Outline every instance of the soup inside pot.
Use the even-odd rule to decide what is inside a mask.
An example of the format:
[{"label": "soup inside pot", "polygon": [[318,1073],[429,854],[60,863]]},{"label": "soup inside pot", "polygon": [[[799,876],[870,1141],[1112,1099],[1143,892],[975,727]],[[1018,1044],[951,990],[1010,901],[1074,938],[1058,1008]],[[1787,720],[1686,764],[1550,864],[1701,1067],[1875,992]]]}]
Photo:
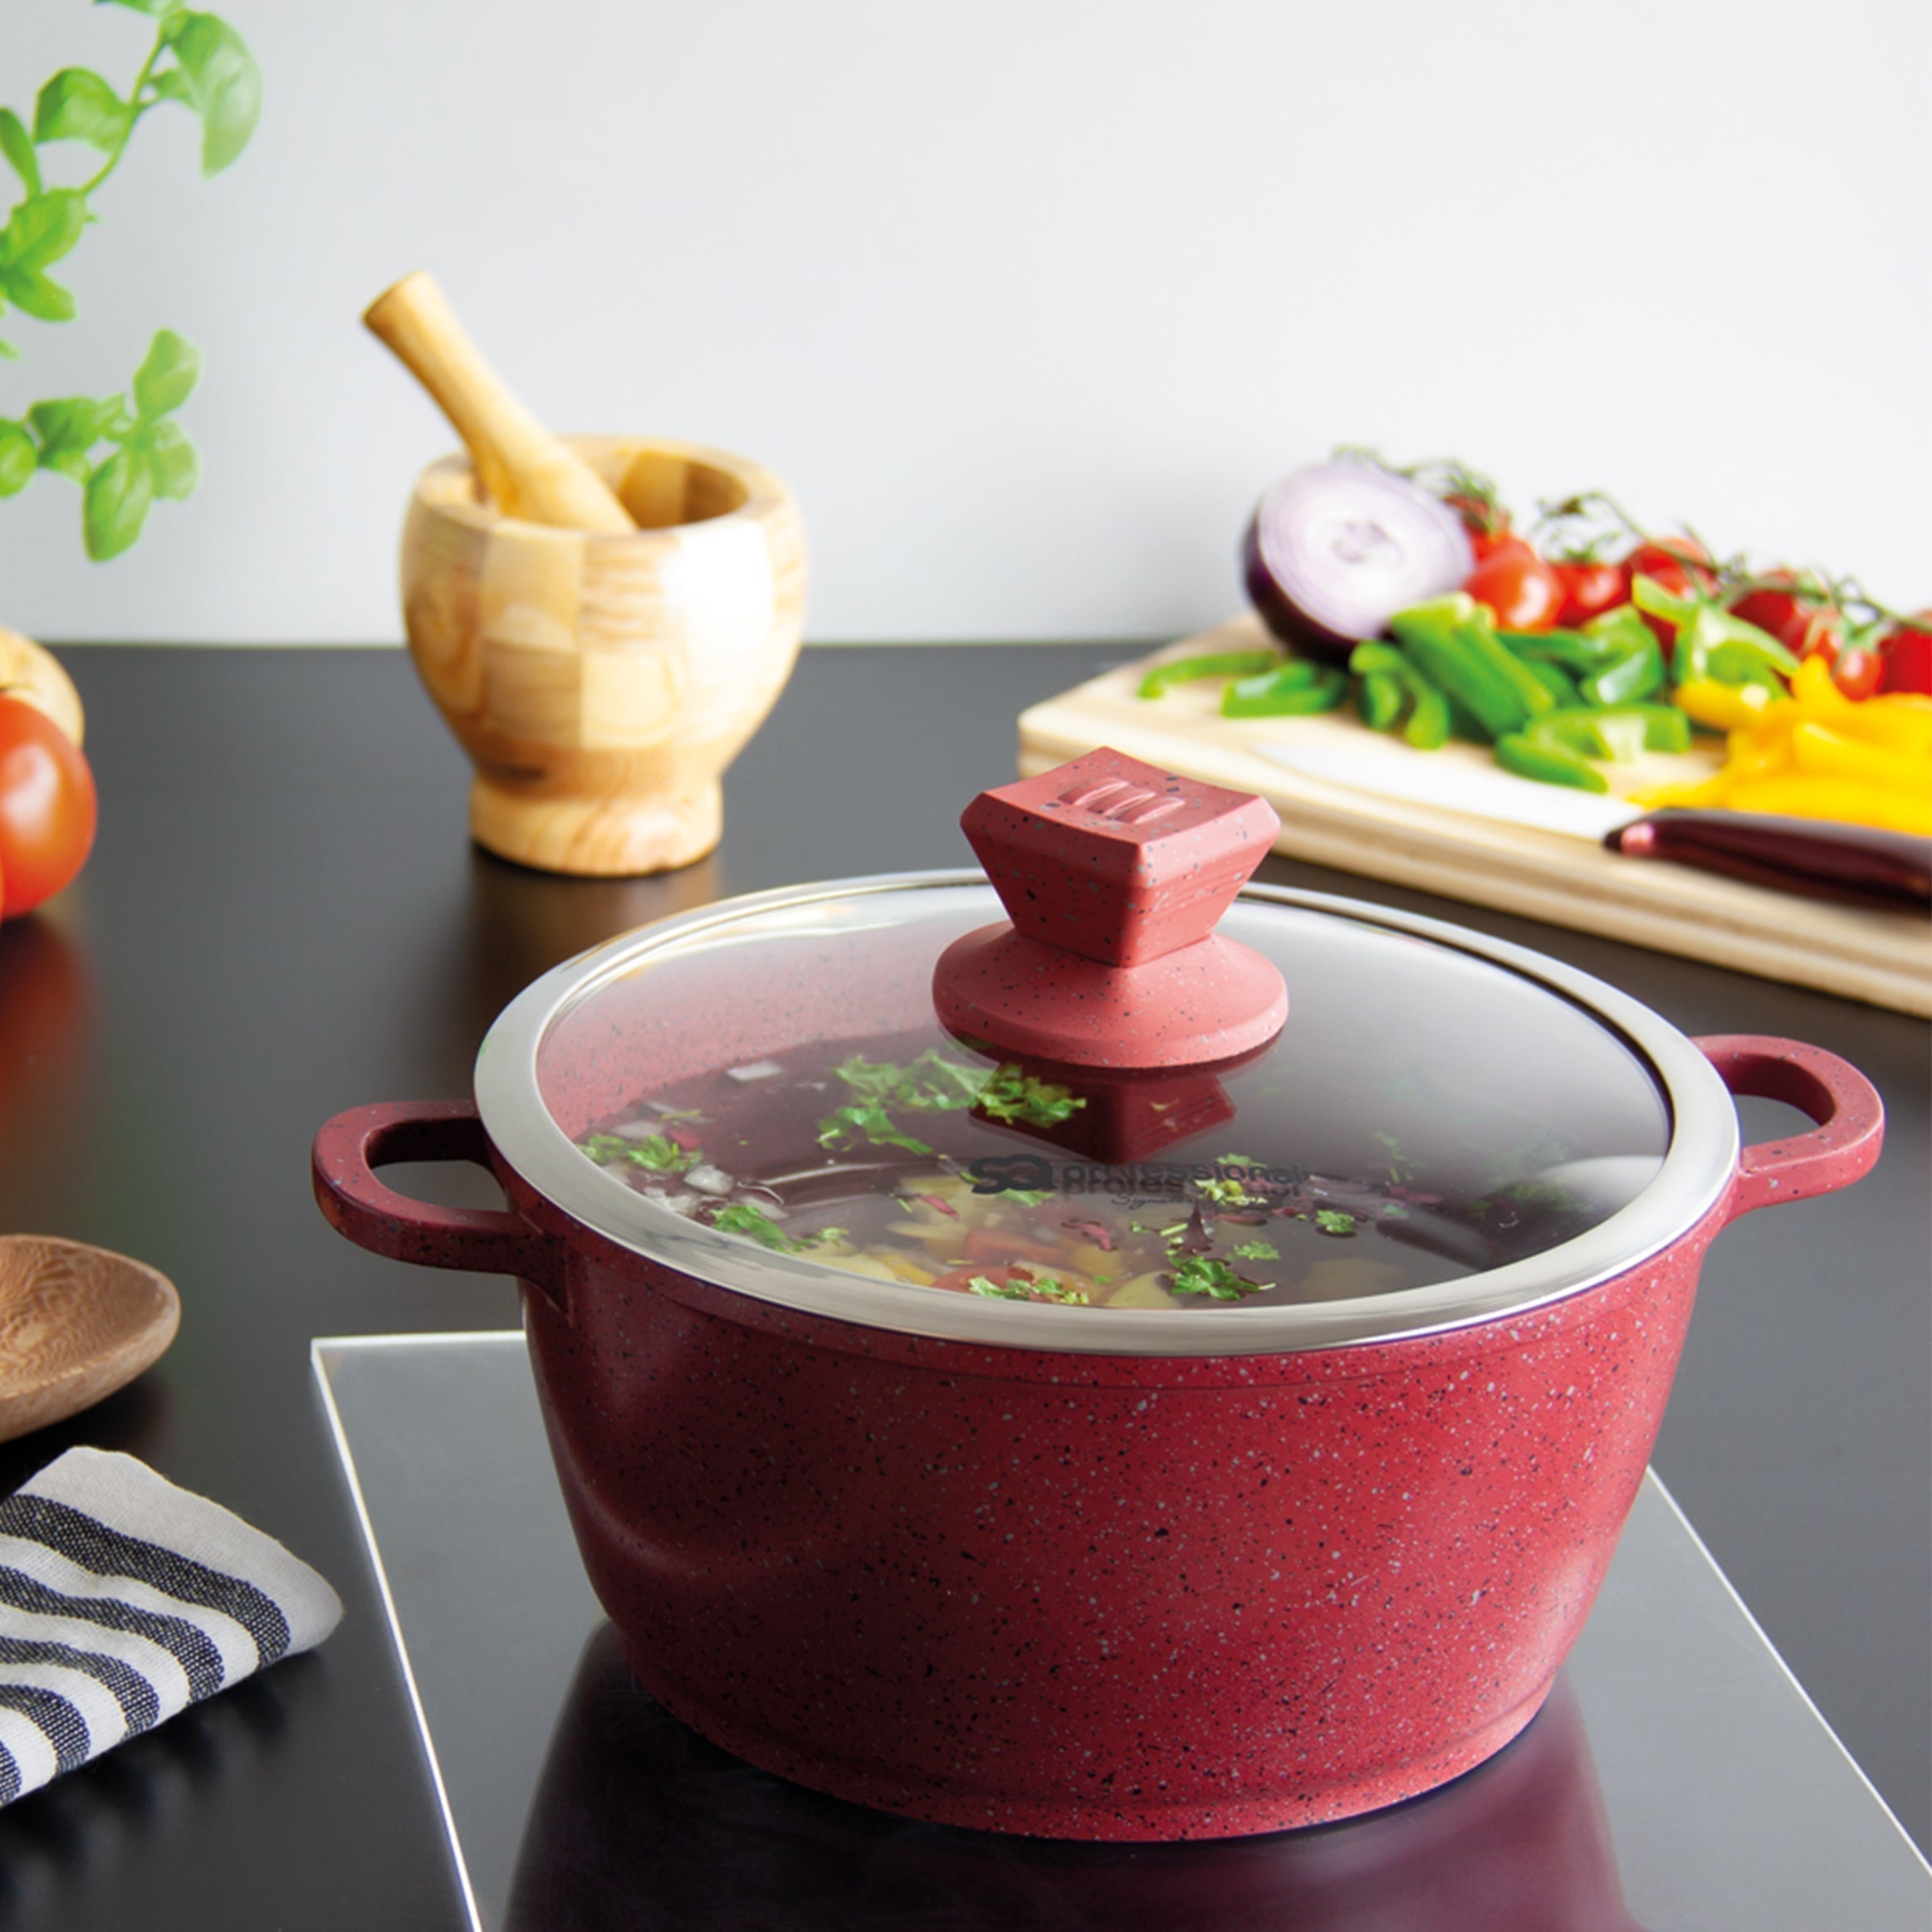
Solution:
[{"label": "soup inside pot", "polygon": [[1429,1075],[1399,1054],[1358,1052],[1352,1089],[1359,1129],[1338,1134],[1333,1109],[1313,1104],[1306,1070],[1284,1053],[1153,1080],[1009,1060],[928,1026],[871,1037],[816,1043],[638,1093],[578,1142],[606,1173],[673,1211],[765,1247],[902,1287],[1013,1300],[1184,1311],[1375,1296],[1504,1265],[1571,1239],[1632,1196],[1656,1171],[1654,1152],[1615,1158],[1494,1103],[1432,1090]]}]

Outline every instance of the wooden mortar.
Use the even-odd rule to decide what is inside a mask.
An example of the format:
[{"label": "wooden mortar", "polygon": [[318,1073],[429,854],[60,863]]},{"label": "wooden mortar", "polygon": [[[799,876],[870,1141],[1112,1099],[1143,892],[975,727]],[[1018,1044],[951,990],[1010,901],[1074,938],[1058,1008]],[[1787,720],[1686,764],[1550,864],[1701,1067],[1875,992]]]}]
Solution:
[{"label": "wooden mortar", "polygon": [[588,436],[565,440],[615,493],[636,528],[623,531],[565,530],[504,516],[486,499],[471,459],[453,455],[431,466],[417,479],[402,537],[401,588],[408,647],[421,677],[477,768],[469,803],[472,834],[488,851],[534,868],[578,875],[630,876],[685,866],[710,851],[721,835],[721,775],[776,702],[795,661],[801,635],[806,566],[802,523],[790,491],[770,470],[734,456],[682,443]]},{"label": "wooden mortar", "polygon": [[418,479],[403,535],[402,593],[408,643],[419,673],[477,768],[469,809],[472,836],[489,851],[535,868],[575,874],[624,877],[673,868],[702,858],[721,837],[722,772],[768,712],[789,675],[800,639],[805,569],[803,531],[791,495],[772,473],[743,459],[687,444],[610,438],[557,438],[520,402],[472,343],[432,277],[418,271],[384,292],[364,314],[367,325],[418,377],[461,435],[470,454],[435,463]]}]

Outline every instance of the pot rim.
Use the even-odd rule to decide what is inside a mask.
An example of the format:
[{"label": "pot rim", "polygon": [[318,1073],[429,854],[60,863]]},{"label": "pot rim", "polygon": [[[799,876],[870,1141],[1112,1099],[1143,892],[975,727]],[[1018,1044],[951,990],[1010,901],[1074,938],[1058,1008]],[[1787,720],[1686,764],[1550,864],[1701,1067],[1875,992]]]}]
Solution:
[{"label": "pot rim", "polygon": [[1429,942],[1503,967],[1579,1006],[1621,1040],[1655,1078],[1671,1116],[1669,1144],[1656,1176],[1631,1202],[1572,1240],[1504,1267],[1417,1288],[1353,1299],[1192,1312],[1019,1303],[872,1280],[721,1233],[651,1201],[589,1162],[550,1117],[538,1086],[537,1052],[553,1021],[654,952],[756,914],[878,893],[986,884],[983,873],[962,868],[820,882],[736,898],[635,928],[561,964],[529,985],[498,1016],[478,1051],[473,1083],[480,1117],[497,1155],[538,1195],[614,1245],[721,1289],[813,1316],[931,1339],[1048,1353],[1202,1357],[1280,1354],[1408,1339],[1515,1316],[1592,1289],[1660,1254],[1700,1223],[1724,1196],[1738,1166],[1741,1134],[1729,1088],[1695,1044],[1650,1008],[1597,978],[1524,947],[1447,922],[1335,895],[1265,885],[1244,888],[1241,899],[1312,910]]}]

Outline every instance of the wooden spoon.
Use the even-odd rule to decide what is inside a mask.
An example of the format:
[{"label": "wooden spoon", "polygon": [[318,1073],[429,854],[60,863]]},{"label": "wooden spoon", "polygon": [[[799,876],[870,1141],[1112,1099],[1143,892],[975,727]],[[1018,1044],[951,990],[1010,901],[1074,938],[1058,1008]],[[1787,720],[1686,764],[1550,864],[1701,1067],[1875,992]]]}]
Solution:
[{"label": "wooden spoon", "polygon": [[394,285],[369,306],[363,320],[419,379],[464,441],[487,493],[505,516],[559,527],[597,531],[629,531],[636,526],[614,492],[592,468],[540,423],[502,382],[464,332],[435,281],[419,271]]},{"label": "wooden spoon", "polygon": [[175,1336],[179,1319],[179,1293],[165,1275],[140,1262],[86,1244],[38,1235],[0,1235],[0,1440],[10,1440],[78,1412],[128,1383],[162,1355]]}]

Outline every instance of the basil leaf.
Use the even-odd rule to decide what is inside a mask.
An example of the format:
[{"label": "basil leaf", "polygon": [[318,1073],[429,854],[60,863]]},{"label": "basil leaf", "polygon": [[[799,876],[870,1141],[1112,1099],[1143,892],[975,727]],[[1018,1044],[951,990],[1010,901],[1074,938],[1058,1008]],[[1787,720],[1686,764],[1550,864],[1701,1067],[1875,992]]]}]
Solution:
[{"label": "basil leaf", "polygon": [[39,144],[60,139],[78,139],[105,153],[113,153],[123,140],[131,120],[131,110],[102,76],[85,68],[67,68],[58,72],[42,86],[37,99],[32,139]]},{"label": "basil leaf", "polygon": [[87,398],[74,398],[37,403],[28,411],[27,421],[39,446],[38,467],[62,473],[85,485],[93,472],[90,452],[102,436],[101,425],[106,413],[103,406]]},{"label": "basil leaf", "polygon": [[95,471],[87,483],[83,514],[84,536],[87,554],[95,561],[107,560],[129,549],[139,537],[153,500],[153,486],[147,468],[131,451],[117,449]]},{"label": "basil leaf", "polygon": [[71,291],[37,270],[14,266],[0,267],[0,292],[27,314],[43,321],[57,322],[71,320],[78,308]]},{"label": "basil leaf", "polygon": [[140,426],[130,445],[146,466],[156,498],[177,501],[190,495],[199,479],[199,459],[184,432],[173,420],[163,419]]},{"label": "basil leaf", "polygon": [[30,479],[37,466],[37,453],[33,442],[22,424],[15,421],[0,420],[0,497],[10,496],[18,492]]},{"label": "basil leaf", "polygon": [[140,418],[149,420],[171,413],[184,403],[194,388],[200,369],[200,355],[195,347],[169,329],[159,330],[133,382],[135,401]]},{"label": "basil leaf", "polygon": [[42,183],[32,142],[23,123],[11,108],[0,108],[0,149],[21,179],[29,196],[38,196],[42,191]]},{"label": "basil leaf", "polygon": [[72,189],[53,189],[30,197],[16,206],[0,236],[0,262],[31,269],[42,269],[64,257],[76,246],[91,218],[83,193]]},{"label": "basil leaf", "polygon": [[260,118],[262,86],[259,70],[238,32],[215,15],[189,12],[171,38],[187,100],[203,125],[203,167],[205,176],[218,174],[243,151]]}]

